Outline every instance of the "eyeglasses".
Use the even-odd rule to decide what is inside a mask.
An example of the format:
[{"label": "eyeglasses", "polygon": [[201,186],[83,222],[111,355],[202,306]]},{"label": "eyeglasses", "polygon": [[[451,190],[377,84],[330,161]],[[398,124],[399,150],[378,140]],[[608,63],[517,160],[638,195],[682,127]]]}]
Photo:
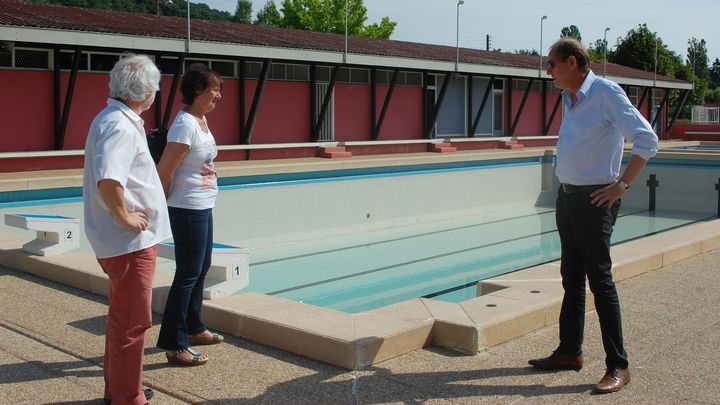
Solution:
[{"label": "eyeglasses", "polygon": [[557,66],[557,62],[565,62],[568,59],[566,58],[561,58],[563,59],[558,59],[556,63],[556,61],[548,59],[547,62],[547,70],[549,70],[553,69]]}]

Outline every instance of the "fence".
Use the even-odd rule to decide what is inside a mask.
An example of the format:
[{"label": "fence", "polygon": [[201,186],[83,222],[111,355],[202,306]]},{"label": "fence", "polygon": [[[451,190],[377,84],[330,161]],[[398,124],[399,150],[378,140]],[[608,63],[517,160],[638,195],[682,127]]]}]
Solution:
[{"label": "fence", "polygon": [[694,106],[692,110],[692,124],[720,124],[720,107],[710,107]]}]

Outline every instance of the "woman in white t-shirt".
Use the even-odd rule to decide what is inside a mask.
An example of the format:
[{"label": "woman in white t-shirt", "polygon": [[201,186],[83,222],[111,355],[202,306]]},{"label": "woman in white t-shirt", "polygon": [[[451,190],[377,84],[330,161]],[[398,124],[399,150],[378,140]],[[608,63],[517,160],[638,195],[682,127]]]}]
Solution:
[{"label": "woman in white t-shirt", "polygon": [[210,266],[213,243],[213,225],[212,212],[218,191],[213,161],[217,154],[216,142],[208,127],[205,115],[213,110],[221,97],[222,80],[219,74],[203,64],[192,64],[187,66],[180,85],[185,107],[179,111],[168,133],[168,142],[158,166],[158,171],[166,194],[175,248],[176,272],[167,300],[157,346],[165,350],[168,361],[173,364],[193,366],[207,363],[208,358],[190,346],[222,343],[222,335],[210,332],[200,319],[203,295],[203,283]]}]

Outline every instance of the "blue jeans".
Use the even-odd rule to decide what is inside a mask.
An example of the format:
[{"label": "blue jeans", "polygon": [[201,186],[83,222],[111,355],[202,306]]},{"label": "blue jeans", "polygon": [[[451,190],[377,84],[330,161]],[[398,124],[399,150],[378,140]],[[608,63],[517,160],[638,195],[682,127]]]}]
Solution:
[{"label": "blue jeans", "polygon": [[204,279],[210,267],[213,241],[213,228],[212,209],[198,210],[169,207],[170,222],[175,245],[176,273],[168,295],[157,345],[160,348],[167,350],[181,350],[189,347],[187,336],[201,333],[207,329],[200,318],[203,297]]},{"label": "blue jeans", "polygon": [[581,355],[584,336],[586,276],[595,299],[595,305],[600,324],[603,344],[606,355],[606,367],[611,368],[615,367],[628,368],[628,358],[624,348],[619,298],[611,274],[610,239],[620,205],[620,200],[610,209],[605,205],[599,208],[591,204],[591,195],[584,193],[565,193],[561,186],[556,205],[556,222],[561,241],[561,271],[564,294],[559,322],[560,340],[558,352],[571,355]]}]

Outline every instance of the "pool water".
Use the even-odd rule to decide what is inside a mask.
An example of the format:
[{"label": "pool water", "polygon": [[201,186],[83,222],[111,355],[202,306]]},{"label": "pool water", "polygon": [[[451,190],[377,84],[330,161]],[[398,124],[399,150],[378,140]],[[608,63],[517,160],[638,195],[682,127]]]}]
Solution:
[{"label": "pool water", "polygon": [[[245,291],[255,291],[306,303],[353,313],[364,311],[418,297],[430,297],[441,300],[459,302],[476,296],[477,282],[494,276],[558,259],[560,255],[560,243],[555,224],[554,209],[538,208],[535,213],[488,221],[478,218],[455,219],[449,227],[441,223],[412,234],[403,235],[398,231],[363,235],[362,240],[350,236],[343,247],[340,241],[331,242],[336,245],[325,249],[316,242],[308,242],[305,249],[296,245],[291,248],[295,253],[284,257],[281,249],[275,253],[278,258],[252,262],[250,269],[250,285]],[[619,243],[710,218],[707,214],[679,212],[621,211],[611,242]]]}]

